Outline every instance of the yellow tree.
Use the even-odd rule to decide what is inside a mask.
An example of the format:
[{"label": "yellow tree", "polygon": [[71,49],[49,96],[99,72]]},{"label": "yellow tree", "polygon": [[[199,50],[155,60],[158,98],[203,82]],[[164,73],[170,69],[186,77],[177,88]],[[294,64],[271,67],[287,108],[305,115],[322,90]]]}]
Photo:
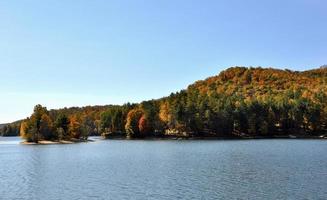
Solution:
[{"label": "yellow tree", "polygon": [[76,139],[80,138],[81,132],[80,126],[81,127],[78,119],[77,116],[74,115],[70,117],[69,122],[70,120],[69,127],[69,131],[68,129],[70,137],[76,138]]},{"label": "yellow tree", "polygon": [[160,106],[159,116],[160,120],[164,122],[165,124],[169,124],[168,123],[170,119],[169,109],[169,105],[168,102],[163,102]]},{"label": "yellow tree", "polygon": [[30,131],[27,129],[29,129],[29,125],[28,123],[29,119],[26,120],[21,123],[20,132],[20,137],[21,137],[26,140],[28,141],[32,141],[32,135]]},{"label": "yellow tree", "polygon": [[144,111],[139,108],[135,108],[135,109],[130,110],[127,116],[126,124],[125,125],[125,129],[128,137],[139,137],[140,135],[139,122],[141,118],[144,114]]}]

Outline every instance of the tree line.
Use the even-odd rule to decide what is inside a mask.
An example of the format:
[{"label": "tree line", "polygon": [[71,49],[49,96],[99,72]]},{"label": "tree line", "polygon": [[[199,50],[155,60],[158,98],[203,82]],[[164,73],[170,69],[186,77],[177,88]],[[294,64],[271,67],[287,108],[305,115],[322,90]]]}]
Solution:
[{"label": "tree line", "polygon": [[7,137],[14,136],[18,136],[20,132],[20,127],[21,121],[17,121],[17,122],[10,123],[8,124],[4,124],[0,125],[0,136]]},{"label": "tree line", "polygon": [[40,105],[35,106],[33,114],[21,123],[20,134],[29,141],[73,139],[86,139],[90,135],[104,135],[108,137],[113,137],[117,136],[133,138],[174,136],[181,137],[236,137],[255,136],[270,137],[282,135],[288,135],[313,136],[327,133],[327,67],[302,72],[264,68],[233,67],[222,72],[218,75],[190,85],[187,89],[156,100],[145,101],[138,104],[127,104],[120,106],[111,105],[107,106],[91,106],[80,108],[67,108],[49,111]]}]

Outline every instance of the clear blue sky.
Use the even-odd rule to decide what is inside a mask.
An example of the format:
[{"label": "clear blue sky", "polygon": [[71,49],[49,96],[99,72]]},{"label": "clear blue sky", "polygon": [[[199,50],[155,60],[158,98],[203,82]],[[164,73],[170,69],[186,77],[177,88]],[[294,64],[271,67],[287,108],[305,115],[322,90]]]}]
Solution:
[{"label": "clear blue sky", "polygon": [[161,97],[184,88],[192,82],[217,74],[222,70],[234,65],[286,68],[301,70],[318,67],[327,63],[327,0],[200,0],[196,1],[188,0],[74,0],[0,0],[0,123],[9,122],[26,117],[31,114],[34,105],[40,103],[50,108],[103,104],[119,104]]}]

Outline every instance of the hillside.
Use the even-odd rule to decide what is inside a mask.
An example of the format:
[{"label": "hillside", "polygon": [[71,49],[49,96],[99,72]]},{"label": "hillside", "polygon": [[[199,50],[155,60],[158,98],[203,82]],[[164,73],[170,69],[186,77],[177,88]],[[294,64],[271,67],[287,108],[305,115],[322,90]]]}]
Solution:
[{"label": "hillside", "polygon": [[[146,101],[139,104],[128,104],[121,106],[110,105],[106,106],[92,106],[80,108],[66,108],[58,110],[48,110],[40,105],[36,106],[33,115],[22,124],[22,133],[30,140],[35,137],[36,129],[41,138],[54,139],[59,137],[68,138],[78,138],[90,134],[95,135],[104,134],[108,136],[137,137],[155,136],[202,137],[275,137],[287,135],[310,136],[326,134],[327,124],[327,68],[323,67],[302,72],[269,68],[258,68],[232,67],[215,76],[194,83],[186,89],[157,100]],[[35,127],[34,123],[40,122],[40,127]]]},{"label": "hillside", "polygon": [[0,136],[18,136],[19,134],[20,125],[22,121],[22,120],[18,121],[12,123],[4,124],[0,124]]}]

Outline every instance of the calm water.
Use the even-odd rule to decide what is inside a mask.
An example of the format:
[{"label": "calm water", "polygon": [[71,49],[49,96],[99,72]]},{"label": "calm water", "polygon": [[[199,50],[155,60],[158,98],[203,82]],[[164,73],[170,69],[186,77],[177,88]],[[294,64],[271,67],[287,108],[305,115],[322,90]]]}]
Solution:
[{"label": "calm water", "polygon": [[198,199],[327,199],[327,140],[258,140],[236,141],[98,141],[92,143],[84,144],[41,146],[31,146],[19,145],[19,138],[0,138],[0,199],[38,199],[42,200],[67,199],[71,200],[88,199]]}]

